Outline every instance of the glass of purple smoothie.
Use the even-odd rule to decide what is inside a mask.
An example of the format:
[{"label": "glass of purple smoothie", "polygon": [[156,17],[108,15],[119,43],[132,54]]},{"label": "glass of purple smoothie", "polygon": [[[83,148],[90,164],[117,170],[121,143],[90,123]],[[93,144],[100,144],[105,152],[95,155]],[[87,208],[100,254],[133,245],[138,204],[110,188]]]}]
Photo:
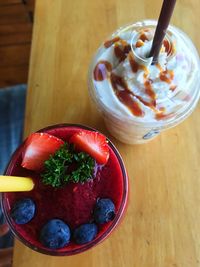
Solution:
[{"label": "glass of purple smoothie", "polygon": [[[86,251],[106,239],[118,224],[123,216],[127,204],[128,188],[128,178],[124,164],[120,155],[116,148],[110,141],[106,139],[109,152],[109,158],[106,164],[102,165],[95,162],[94,177],[83,183],[76,183],[70,182],[59,188],[52,187],[43,183],[38,171],[29,170],[21,166],[23,160],[24,150],[26,147],[26,140],[20,146],[13,155],[5,171],[5,175],[14,176],[29,177],[33,179],[35,186],[33,190],[29,192],[12,192],[2,194],[2,205],[5,216],[12,232],[23,244],[38,252],[50,255],[59,256],[72,255]],[[91,241],[83,244],[77,244],[73,239],[73,233],[76,228],[83,224],[94,222],[93,216],[94,212],[94,208],[98,200],[107,198],[113,201],[115,208],[115,214],[112,219],[105,223],[101,224],[97,224],[97,234]],[[55,218],[64,221],[68,225],[71,232],[71,237],[67,245],[60,248],[54,249],[47,247],[41,242],[40,237],[41,230],[48,221]],[[95,130],[82,125],[66,124],[61,124],[52,126],[39,130],[38,133],[45,133],[60,139],[65,142],[69,141],[71,137],[81,131],[99,132]],[[13,206],[19,201],[28,198],[32,199],[35,204],[35,212],[34,217],[27,223],[18,225],[11,215]]]}]

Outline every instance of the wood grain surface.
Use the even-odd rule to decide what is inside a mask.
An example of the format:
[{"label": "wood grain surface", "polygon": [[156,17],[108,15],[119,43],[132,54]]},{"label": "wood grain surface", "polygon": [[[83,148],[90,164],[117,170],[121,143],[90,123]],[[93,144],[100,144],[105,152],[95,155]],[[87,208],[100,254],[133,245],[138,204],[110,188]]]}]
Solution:
[{"label": "wood grain surface", "polygon": [[21,0],[0,0],[0,59],[0,89],[8,86],[12,86],[18,84],[27,83],[28,77],[28,69],[30,54],[32,35],[32,27],[33,25],[30,20],[29,12],[26,8]]},{"label": "wood grain surface", "polygon": [[[112,32],[121,25],[147,18],[158,18],[161,1],[137,0],[75,0],[71,1],[65,0],[39,0],[36,4],[35,20],[29,77],[29,85],[26,111],[25,136],[38,129],[51,124],[67,122],[80,123],[95,127],[109,136],[121,153],[125,162],[130,178],[130,192],[128,209],[124,220],[115,232],[104,242],[91,250],[80,255],[68,257],[51,257],[34,252],[16,240],[15,246],[13,267],[56,267],[86,267],[90,266],[99,267],[195,267],[200,266],[200,146],[199,138],[200,134],[200,107],[184,122],[176,128],[167,131],[148,144],[131,146],[123,144],[110,137],[99,114],[91,102],[87,90],[87,76],[88,66],[93,54],[101,42]],[[178,0],[173,18],[172,23],[184,30],[191,37],[200,52],[199,18],[200,0]]]}]

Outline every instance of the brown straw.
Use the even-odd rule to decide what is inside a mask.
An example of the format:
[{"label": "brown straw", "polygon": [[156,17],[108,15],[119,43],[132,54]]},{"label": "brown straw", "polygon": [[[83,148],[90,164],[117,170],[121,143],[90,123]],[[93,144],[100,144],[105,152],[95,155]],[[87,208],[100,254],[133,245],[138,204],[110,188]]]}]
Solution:
[{"label": "brown straw", "polygon": [[162,44],[164,38],[166,34],[169,23],[175,6],[176,0],[164,0],[158,21],[157,28],[156,26],[156,31],[154,37],[153,42],[149,56],[149,57],[153,57],[152,65],[153,63],[154,65],[157,61],[158,57]]}]

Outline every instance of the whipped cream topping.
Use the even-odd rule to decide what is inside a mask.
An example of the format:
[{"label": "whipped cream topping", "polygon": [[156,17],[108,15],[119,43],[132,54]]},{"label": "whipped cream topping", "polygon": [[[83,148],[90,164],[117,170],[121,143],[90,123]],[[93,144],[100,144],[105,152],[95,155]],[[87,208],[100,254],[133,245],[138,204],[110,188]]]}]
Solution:
[{"label": "whipped cream topping", "polygon": [[198,64],[190,49],[179,36],[169,29],[168,34],[165,38],[156,64],[152,65],[152,58],[148,57],[152,44],[154,33],[154,29],[150,27],[145,27],[136,29],[129,27],[123,31],[119,32],[110,40],[106,41],[100,50],[96,61],[93,73],[93,80],[98,100],[107,108],[116,115],[126,117],[133,118],[144,121],[153,121],[164,120],[170,118],[180,109],[190,102],[190,90],[194,85],[190,84],[194,81],[194,76],[198,71]]}]

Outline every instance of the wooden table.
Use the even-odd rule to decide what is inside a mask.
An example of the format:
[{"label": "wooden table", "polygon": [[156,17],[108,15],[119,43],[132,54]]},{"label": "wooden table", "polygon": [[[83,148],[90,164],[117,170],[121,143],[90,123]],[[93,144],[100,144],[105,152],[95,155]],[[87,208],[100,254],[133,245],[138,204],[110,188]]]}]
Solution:
[{"label": "wooden table", "polygon": [[[90,266],[101,267],[200,267],[200,170],[199,166],[200,154],[200,126],[199,122],[200,114],[199,105],[192,116],[179,126],[164,133],[149,144],[134,146],[125,145],[111,138],[123,156],[130,178],[130,193],[129,204],[126,216],[120,227],[114,232],[110,238],[95,248],[78,256],[66,257],[52,257],[40,254],[33,251],[16,241],[14,253],[14,267],[40,267],[45,266],[52,267],[57,266],[62,267],[86,267]],[[87,72],[89,63],[94,52],[101,42],[113,31],[121,25],[145,18],[158,18],[161,1],[137,0],[108,0],[104,1],[90,0],[75,0],[71,1],[63,0],[43,0],[36,3],[35,20],[30,67],[25,126],[25,136],[38,129],[51,124],[67,122],[82,123],[99,129],[110,137],[100,116],[90,101],[87,90]],[[189,34],[200,51],[199,19],[200,1],[196,0],[187,1],[179,0],[173,18],[173,23]]]}]

